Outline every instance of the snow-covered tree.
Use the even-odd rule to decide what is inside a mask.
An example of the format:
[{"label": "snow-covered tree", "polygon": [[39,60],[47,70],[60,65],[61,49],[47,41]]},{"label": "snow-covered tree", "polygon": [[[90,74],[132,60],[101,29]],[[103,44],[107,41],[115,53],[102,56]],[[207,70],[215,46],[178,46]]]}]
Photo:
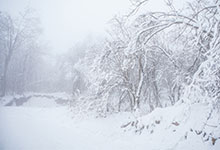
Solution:
[{"label": "snow-covered tree", "polygon": [[[14,88],[21,90],[16,92],[23,92],[25,87],[25,82],[27,78],[28,73],[27,72],[28,66],[26,65],[31,64],[31,59],[39,56],[35,55],[39,48],[38,40],[39,34],[41,31],[39,27],[39,22],[38,18],[34,17],[31,10],[27,9],[26,11],[17,18],[13,17],[6,13],[0,13],[0,42],[1,48],[0,46],[1,52],[1,68],[0,75],[1,95],[4,96],[7,90],[8,85],[13,92]],[[10,86],[9,80],[12,84]]]}]

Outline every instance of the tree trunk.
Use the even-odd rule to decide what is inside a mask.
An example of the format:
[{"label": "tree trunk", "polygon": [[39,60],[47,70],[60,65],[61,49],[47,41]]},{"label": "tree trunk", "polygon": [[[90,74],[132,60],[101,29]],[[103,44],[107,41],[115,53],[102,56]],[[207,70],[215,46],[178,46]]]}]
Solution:
[{"label": "tree trunk", "polygon": [[[156,102],[156,107],[162,107],[159,96],[159,92],[158,87],[156,81],[153,81],[154,92],[153,90],[155,100]],[[155,80],[155,79],[154,78],[154,80]]]},{"label": "tree trunk", "polygon": [[139,80],[135,96],[135,100],[134,98],[135,102],[134,110],[135,109],[136,110],[140,108],[140,98],[143,84],[144,80],[143,82],[144,79],[143,66],[142,67],[141,56],[139,59]]},{"label": "tree trunk", "polygon": [[2,83],[1,88],[2,86],[1,91],[2,89],[1,97],[5,96],[6,92],[7,78],[8,62],[9,63],[8,59],[5,60],[4,70],[2,78]]}]

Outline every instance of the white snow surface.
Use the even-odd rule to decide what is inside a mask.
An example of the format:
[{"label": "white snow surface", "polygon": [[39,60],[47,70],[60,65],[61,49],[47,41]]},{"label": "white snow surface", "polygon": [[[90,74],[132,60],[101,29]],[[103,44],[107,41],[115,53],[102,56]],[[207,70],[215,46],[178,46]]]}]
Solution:
[{"label": "white snow surface", "polygon": [[27,107],[56,107],[60,106],[53,100],[55,99],[51,99],[39,97],[32,97],[34,98],[30,98],[30,100],[29,100],[22,105],[22,106]]},{"label": "white snow surface", "polygon": [[[141,134],[133,132],[137,129],[132,126],[128,126],[125,128],[121,128],[121,126],[136,119],[131,113],[120,113],[109,116],[105,118],[79,117],[75,117],[68,107],[61,106],[59,107],[42,107],[33,101],[25,104],[26,106],[17,107],[13,106],[8,107],[4,106],[0,107],[0,150],[147,150],[169,150],[173,149],[178,150],[220,150],[220,139],[218,139],[213,147],[211,139],[205,142],[202,134],[198,135],[193,131],[196,130],[202,130],[208,134],[211,133],[213,137],[220,137],[219,120],[214,116],[206,123],[217,127],[204,128],[204,120],[207,116],[208,110],[208,106],[200,104],[193,104],[190,108],[186,105],[182,104],[166,108],[157,109],[148,115],[136,118],[139,122],[137,128],[143,125],[148,126],[148,129],[143,129]],[[172,123],[178,122],[178,126],[172,124]],[[160,121],[160,123],[155,123],[155,121]],[[187,134],[187,139],[184,138]],[[39,107],[35,107],[36,104]]]}]

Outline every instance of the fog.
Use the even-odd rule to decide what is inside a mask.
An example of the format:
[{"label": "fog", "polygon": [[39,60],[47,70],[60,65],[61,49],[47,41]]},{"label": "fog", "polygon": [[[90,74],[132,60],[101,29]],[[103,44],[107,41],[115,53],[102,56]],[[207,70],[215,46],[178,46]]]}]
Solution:
[{"label": "fog", "polygon": [[129,0],[112,0],[110,1],[96,0],[38,0],[0,0],[0,8],[2,11],[6,11],[16,16],[18,12],[22,12],[27,7],[34,9],[39,16],[41,21],[44,32],[44,39],[49,41],[50,45],[53,49],[53,53],[62,53],[68,50],[75,43],[80,42],[87,36],[92,34],[96,36],[100,36],[105,33],[105,31],[108,26],[108,22],[114,15],[118,14],[122,14],[128,11],[130,3]]},{"label": "fog", "polygon": [[[42,38],[48,42],[50,47],[51,53],[56,54],[61,54],[67,51],[71,47],[78,42],[82,42],[87,36],[103,36],[109,28],[109,21],[116,15],[123,15],[127,13],[131,10],[131,2],[128,0],[18,0],[0,0],[0,10],[5,11],[13,15],[16,15],[21,12],[28,8],[35,10],[41,21],[41,25],[43,30],[43,34]],[[147,10],[156,10],[160,11],[166,9],[165,5],[165,1],[161,0],[156,0],[148,2]],[[181,3],[177,5],[182,6]]]},{"label": "fog", "polygon": [[220,150],[220,30],[220,0],[214,0],[0,0],[0,150],[72,150],[135,150],[153,150],[157,149],[164,150],[171,149],[184,150],[204,149]]}]

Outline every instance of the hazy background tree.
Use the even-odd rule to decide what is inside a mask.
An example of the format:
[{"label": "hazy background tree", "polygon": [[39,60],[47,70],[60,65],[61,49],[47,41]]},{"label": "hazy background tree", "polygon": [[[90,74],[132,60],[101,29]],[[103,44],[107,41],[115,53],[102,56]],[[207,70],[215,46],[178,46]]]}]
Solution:
[{"label": "hazy background tree", "polygon": [[0,37],[1,49],[1,68],[2,66],[1,73],[1,96],[5,96],[6,92],[11,92],[11,91],[20,93],[24,92],[25,86],[25,82],[29,75],[28,69],[32,69],[37,64],[30,62],[38,58],[37,52],[39,49],[39,43],[38,38],[41,31],[39,27],[39,19],[34,16],[31,10],[27,9],[24,13],[21,14],[17,17],[13,17],[6,13],[0,12],[0,33],[1,39]]}]

